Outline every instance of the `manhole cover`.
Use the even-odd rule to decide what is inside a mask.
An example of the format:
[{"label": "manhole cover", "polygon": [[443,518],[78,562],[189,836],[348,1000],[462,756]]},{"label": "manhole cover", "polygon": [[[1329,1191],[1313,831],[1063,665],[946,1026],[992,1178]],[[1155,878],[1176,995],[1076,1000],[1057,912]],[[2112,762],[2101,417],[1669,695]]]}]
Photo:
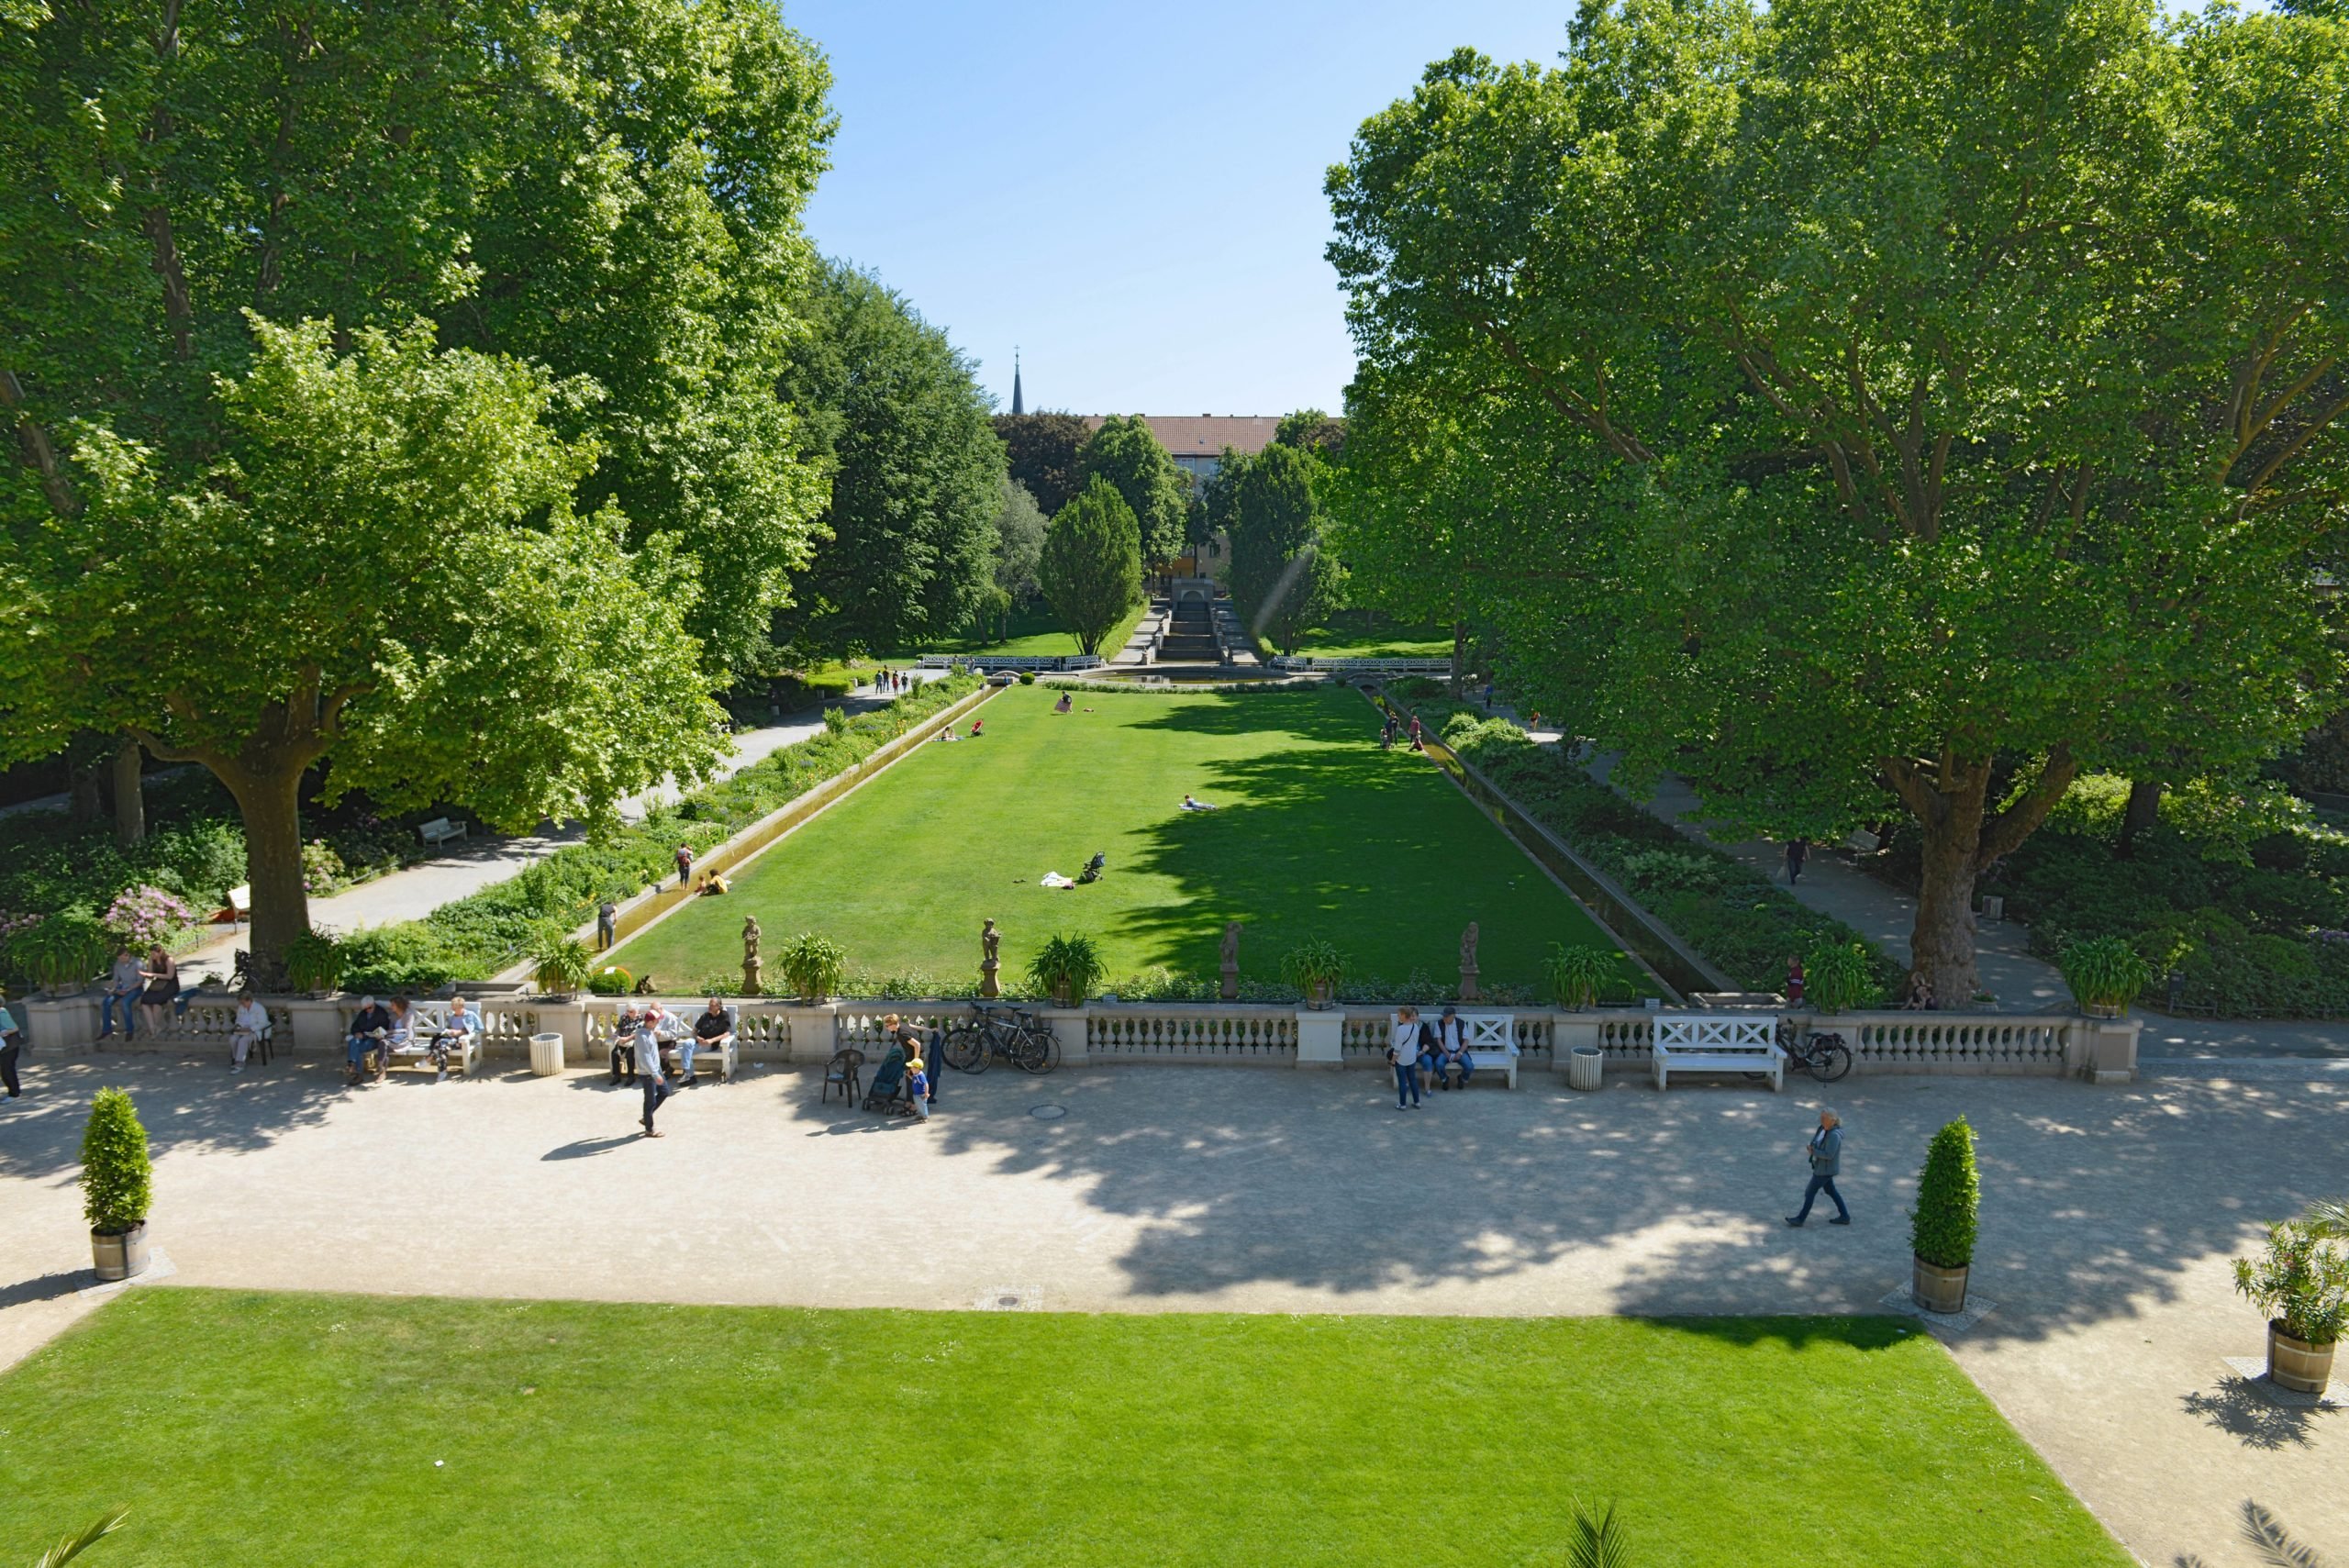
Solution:
[{"label": "manhole cover", "polygon": [[1034,1118],[1044,1120],[1061,1119],[1068,1113],[1064,1106],[1057,1104],[1045,1104],[1031,1107],[1030,1114]]},{"label": "manhole cover", "polygon": [[975,1309],[985,1311],[1039,1311],[1042,1309],[1041,1293],[1038,1287],[1023,1286],[1003,1286],[991,1288],[980,1294],[974,1303]]}]

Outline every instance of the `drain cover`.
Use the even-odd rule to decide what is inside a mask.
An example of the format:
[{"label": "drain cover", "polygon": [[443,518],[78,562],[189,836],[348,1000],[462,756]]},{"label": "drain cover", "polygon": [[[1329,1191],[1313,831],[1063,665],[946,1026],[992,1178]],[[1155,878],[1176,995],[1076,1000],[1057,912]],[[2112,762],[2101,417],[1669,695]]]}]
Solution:
[{"label": "drain cover", "polygon": [[974,1308],[984,1311],[1041,1311],[1042,1307],[1041,1292],[1037,1286],[1001,1286],[991,1288],[980,1294],[974,1303]]},{"label": "drain cover", "polygon": [[1052,1120],[1063,1118],[1067,1113],[1066,1107],[1059,1104],[1044,1104],[1031,1107],[1030,1114],[1032,1118],[1042,1120]]}]

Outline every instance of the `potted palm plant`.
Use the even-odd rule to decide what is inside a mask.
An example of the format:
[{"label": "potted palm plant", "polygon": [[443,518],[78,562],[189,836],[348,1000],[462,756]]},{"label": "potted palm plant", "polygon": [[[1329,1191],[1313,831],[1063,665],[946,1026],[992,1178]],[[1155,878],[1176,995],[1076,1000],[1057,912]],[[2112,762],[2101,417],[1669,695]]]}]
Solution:
[{"label": "potted palm plant", "polygon": [[71,913],[52,915],[19,930],[7,943],[7,958],[41,991],[57,997],[83,990],[88,982],[105,970],[111,948],[108,933],[98,922]]},{"label": "potted palm plant", "polygon": [[95,1269],[102,1281],[118,1281],[135,1277],[150,1265],[146,1222],[151,1201],[151,1168],[147,1138],[129,1095],[120,1088],[101,1088],[95,1098],[82,1146],[83,1208],[91,1229]]},{"label": "potted palm plant", "polygon": [[1880,997],[1880,987],[1866,947],[1861,942],[1829,943],[1813,951],[1808,957],[1806,995],[1824,1013],[1838,1013],[1872,1005]]},{"label": "potted palm plant", "polygon": [[777,958],[778,972],[795,995],[809,1003],[820,1003],[840,993],[845,977],[846,951],[825,937],[807,931],[784,945]]},{"label": "potted palm plant", "polygon": [[1979,1189],[1973,1133],[1967,1121],[1960,1117],[1943,1127],[1932,1139],[1920,1178],[1916,1205],[1911,1216],[1913,1267],[1912,1299],[1923,1310],[1942,1314],[1959,1314],[1965,1304],[1971,1259],[1976,1240]]},{"label": "potted palm plant", "polygon": [[528,953],[534,965],[534,980],[540,991],[551,1000],[565,1000],[586,987],[594,969],[594,959],[585,944],[556,929],[542,931]]},{"label": "potted palm plant", "polygon": [[1028,977],[1031,984],[1049,995],[1057,1006],[1071,1007],[1092,991],[1106,974],[1106,967],[1096,943],[1086,935],[1053,935],[1040,949],[1029,963]]},{"label": "potted palm plant", "polygon": [[2153,979],[2152,967],[2127,939],[2114,934],[2075,940],[2065,945],[2058,962],[2059,971],[2083,1010],[2091,1017],[2118,1018]]},{"label": "potted palm plant", "polygon": [[1329,941],[1316,940],[1301,944],[1284,956],[1280,966],[1285,980],[1305,991],[1308,1006],[1318,1011],[1330,1006],[1336,986],[1343,981],[1351,962],[1347,955]]},{"label": "potted palm plant", "polygon": [[1569,947],[1553,942],[1551,954],[1544,963],[1544,973],[1561,1009],[1578,1010],[1597,1006],[1602,988],[1616,973],[1616,953],[1609,950],[1583,945]]},{"label": "potted palm plant", "polygon": [[2267,1375],[2278,1387],[2303,1394],[2321,1395],[2328,1385],[2335,1346],[2349,1320],[2349,1256],[2325,1237],[2327,1227],[2319,1220],[2271,1223],[2260,1255],[2234,1261],[2236,1289],[2268,1316]]},{"label": "potted palm plant", "polygon": [[313,996],[325,996],[339,988],[345,966],[345,954],[334,937],[318,931],[304,931],[286,944],[283,960],[287,983],[295,991]]}]

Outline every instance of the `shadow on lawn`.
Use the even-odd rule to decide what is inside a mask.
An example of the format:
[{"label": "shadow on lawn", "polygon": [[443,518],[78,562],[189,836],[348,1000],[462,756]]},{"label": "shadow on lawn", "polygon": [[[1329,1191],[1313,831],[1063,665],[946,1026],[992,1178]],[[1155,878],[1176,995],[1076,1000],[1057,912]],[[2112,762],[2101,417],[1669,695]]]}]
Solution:
[{"label": "shadow on lawn", "polygon": [[[116,1052],[60,1058],[43,1052],[24,1066],[25,1094],[0,1120],[0,1176],[72,1181],[79,1175],[81,1140],[93,1096],[100,1086],[123,1087],[132,1095],[155,1157],[178,1150],[234,1152],[264,1149],[295,1130],[322,1121],[340,1087],[340,1065],[314,1062],[302,1068],[286,1060],[231,1075],[220,1055],[192,1051],[185,1056],[158,1052]],[[200,1062],[211,1072],[190,1072],[191,1062]]]},{"label": "shadow on lawn", "polygon": [[[2188,1268],[2247,1247],[2262,1221],[2349,1184],[2349,1095],[2161,1084],[2116,1092],[2058,1081],[1882,1079],[1837,1084],[1833,1101],[1851,1130],[1842,1185],[1857,1220],[1849,1229],[1782,1224],[1802,1192],[1801,1144],[1819,1103],[1807,1095],[1695,1085],[1663,1095],[1624,1083],[1591,1097],[1563,1093],[1536,1073],[1513,1097],[1481,1089],[1401,1114],[1371,1073],[1270,1075],[1168,1067],[1110,1070],[1052,1084],[1066,1119],[1015,1126],[993,1118],[941,1117],[930,1133],[1007,1171],[1078,1182],[1096,1208],[1143,1222],[1118,1262],[1137,1297],[1209,1295],[1266,1282],[1347,1295],[1522,1274],[1579,1251],[1629,1256],[1601,1309],[1644,1316],[1881,1314],[1880,1297],[1909,1281],[1907,1207],[1926,1141],[1943,1120],[1965,1113],[1979,1135],[1984,1210],[1973,1288],[1998,1305],[1970,1340],[2035,1339],[2175,1297]],[[1784,1335],[1799,1316],[1758,1331]]]},{"label": "shadow on lawn", "polygon": [[1123,916],[1121,929],[1174,970],[1212,975],[1222,922],[1239,918],[1250,928],[1241,948],[1242,972],[1269,980],[1282,952],[1307,940],[1330,940],[1351,953],[1357,969],[1397,980],[1412,970],[1448,974],[1456,962],[1458,934],[1471,919],[1482,928],[1482,967],[1488,984],[1534,984],[1549,943],[1561,938],[1596,939],[1574,905],[1515,844],[1484,820],[1427,764],[1405,752],[1381,753],[1372,710],[1350,693],[1171,705],[1134,728],[1225,734],[1278,732],[1300,744],[1213,762],[1194,792],[1225,808],[1207,813],[1174,812],[1146,831],[1136,870],[1170,878],[1183,890],[1179,899]]}]

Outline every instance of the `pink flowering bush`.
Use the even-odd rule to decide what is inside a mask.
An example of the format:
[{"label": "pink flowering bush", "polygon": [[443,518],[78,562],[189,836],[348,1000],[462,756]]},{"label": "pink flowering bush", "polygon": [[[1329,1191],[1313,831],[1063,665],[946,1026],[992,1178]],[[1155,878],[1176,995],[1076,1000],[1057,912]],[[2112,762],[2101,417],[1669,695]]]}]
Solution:
[{"label": "pink flowering bush", "polygon": [[132,945],[143,948],[159,942],[167,945],[173,937],[196,920],[195,911],[182,899],[160,888],[144,884],[126,890],[116,896],[103,917],[103,925]]}]

